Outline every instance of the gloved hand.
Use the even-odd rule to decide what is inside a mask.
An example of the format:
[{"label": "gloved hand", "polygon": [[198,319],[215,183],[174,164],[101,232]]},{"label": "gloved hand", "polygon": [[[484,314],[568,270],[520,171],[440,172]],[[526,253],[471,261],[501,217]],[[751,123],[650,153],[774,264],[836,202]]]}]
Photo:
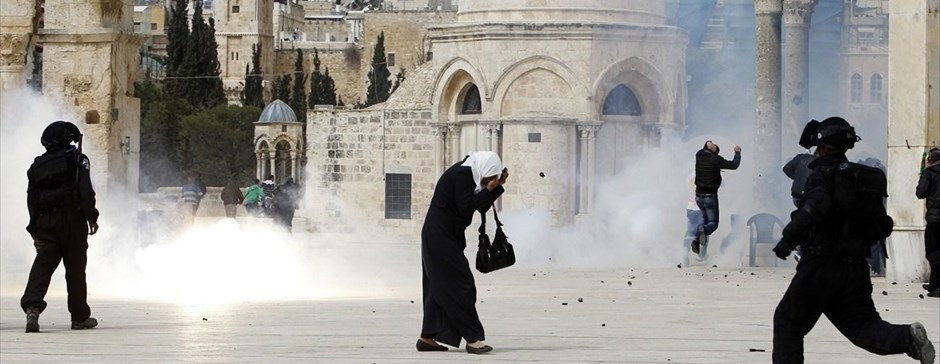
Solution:
[{"label": "gloved hand", "polygon": [[773,251],[778,258],[785,261],[793,249],[791,245],[787,241],[781,240],[773,249]]}]

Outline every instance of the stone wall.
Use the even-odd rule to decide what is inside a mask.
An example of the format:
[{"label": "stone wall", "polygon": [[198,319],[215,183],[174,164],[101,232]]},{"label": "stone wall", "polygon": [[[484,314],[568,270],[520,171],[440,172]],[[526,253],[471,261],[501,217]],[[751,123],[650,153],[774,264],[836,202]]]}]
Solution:
[{"label": "stone wall", "polygon": [[[413,234],[420,230],[439,173],[435,169],[434,135],[429,125],[431,114],[429,110],[363,110],[340,112],[311,112],[308,116],[308,137],[307,207],[297,214],[307,217],[315,231],[334,229],[360,230],[380,227],[394,233]],[[385,178],[387,173],[410,174],[412,179],[411,208],[411,219],[385,219]]]},{"label": "stone wall", "polygon": [[385,32],[385,53],[395,53],[395,66],[389,66],[393,79],[401,68],[405,68],[405,76],[427,60],[426,50],[428,45],[426,38],[428,26],[444,25],[456,22],[456,13],[443,11],[371,11],[365,13],[365,27],[363,43],[364,52],[361,61],[361,77],[363,84],[367,84],[367,76],[371,68],[372,56],[377,39],[380,33]]},{"label": "stone wall", "polygon": [[[361,82],[362,78],[359,73],[359,68],[361,53],[361,49],[353,43],[318,43],[316,48],[321,62],[321,73],[328,68],[336,86],[336,95],[347,105],[351,105],[364,100],[364,87]],[[282,49],[275,52],[275,74],[293,74],[296,55],[296,49]],[[304,60],[304,69],[308,77],[313,69],[313,49],[302,49]],[[307,92],[309,95],[309,80],[306,84]]]}]

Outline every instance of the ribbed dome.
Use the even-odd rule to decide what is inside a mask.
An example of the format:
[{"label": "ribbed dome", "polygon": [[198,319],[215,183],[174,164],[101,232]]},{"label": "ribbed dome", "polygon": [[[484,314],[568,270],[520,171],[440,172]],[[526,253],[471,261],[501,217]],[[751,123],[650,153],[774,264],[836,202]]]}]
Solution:
[{"label": "ribbed dome", "polygon": [[661,24],[665,22],[665,0],[473,0],[469,1],[461,1],[458,13],[458,21],[463,22],[563,22],[628,24],[632,23],[649,24]]},{"label": "ribbed dome", "polygon": [[295,114],[289,105],[280,100],[274,100],[266,106],[257,122],[298,122]]}]

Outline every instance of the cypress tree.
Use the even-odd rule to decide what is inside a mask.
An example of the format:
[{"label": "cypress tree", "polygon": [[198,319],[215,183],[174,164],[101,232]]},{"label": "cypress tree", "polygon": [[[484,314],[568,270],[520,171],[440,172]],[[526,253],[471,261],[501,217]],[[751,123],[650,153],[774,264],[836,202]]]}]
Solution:
[{"label": "cypress tree", "polygon": [[175,96],[181,96],[181,79],[176,79],[179,77],[186,77],[187,69],[181,67],[185,57],[189,48],[190,34],[188,19],[188,0],[173,0],[173,5],[171,9],[169,25],[167,29],[167,54],[165,68],[167,78],[164,83],[164,93]]},{"label": "cypress tree", "polygon": [[385,52],[384,43],[384,31],[378,37],[376,44],[374,48],[370,72],[368,73],[369,85],[367,92],[367,97],[365,106],[369,106],[386,101],[388,99],[391,83],[390,79],[391,74],[388,68]]},{"label": "cypress tree", "polygon": [[202,2],[198,0],[194,5],[194,10],[192,18],[192,30],[187,52],[180,67],[189,70],[191,78],[182,80],[180,84],[183,97],[199,110],[207,109],[225,103],[225,98],[220,77],[220,66],[218,61],[217,44],[214,37],[214,19],[210,19],[208,25],[203,17]]},{"label": "cypress tree", "polygon": [[307,77],[303,69],[303,55],[301,50],[297,48],[297,56],[295,62],[295,66],[293,90],[290,104],[299,122],[306,122],[307,100],[305,86],[306,79]]},{"label": "cypress tree", "polygon": [[291,103],[290,91],[291,79],[291,75],[282,75],[277,77],[273,86],[273,96],[274,100],[279,100],[288,104],[289,106]]},{"label": "cypress tree", "polygon": [[329,73],[329,69],[330,68],[326,67],[323,77],[322,87],[323,103],[331,105],[337,105],[337,101],[335,84],[332,78]]},{"label": "cypress tree", "polygon": [[203,86],[206,93],[206,108],[210,108],[227,103],[224,92],[223,83],[221,77],[221,68],[218,56],[218,44],[215,38],[215,33],[214,18],[210,17],[208,20],[208,28],[203,28],[206,32],[204,36],[204,49],[202,67],[205,75],[209,77],[203,79]]},{"label": "cypress tree", "polygon": [[323,99],[323,77],[320,71],[321,62],[318,55],[318,51],[314,48],[313,65],[313,69],[310,75],[310,92],[308,96],[308,105],[313,106],[321,104],[324,104]]},{"label": "cypress tree", "polygon": [[261,48],[260,44],[253,45],[251,70],[248,69],[249,65],[246,65],[246,78],[244,88],[241,93],[241,101],[244,106],[255,106],[260,108],[264,108],[262,74],[260,63],[261,59]]}]

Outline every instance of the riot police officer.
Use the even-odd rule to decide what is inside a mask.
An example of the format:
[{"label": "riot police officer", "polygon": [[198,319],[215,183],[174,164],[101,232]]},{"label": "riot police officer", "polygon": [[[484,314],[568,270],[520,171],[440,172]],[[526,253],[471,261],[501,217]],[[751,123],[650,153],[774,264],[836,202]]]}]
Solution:
[{"label": "riot police officer", "polygon": [[905,353],[924,364],[933,363],[935,352],[923,325],[916,322],[910,325],[895,325],[881,319],[871,298],[872,287],[867,258],[870,254],[870,242],[886,238],[891,232],[894,222],[887,214],[881,199],[886,197],[887,181],[883,171],[847,161],[845,153],[859,140],[853,128],[843,118],[833,117],[820,122],[812,121],[806,125],[800,143],[804,148],[817,147],[818,157],[809,165],[812,171],[806,182],[804,204],[791,214],[791,220],[783,230],[783,237],[773,250],[780,259],[786,259],[799,242],[803,253],[791,283],[776,309],[773,321],[773,364],[803,363],[803,340],[823,313],[838,330],[854,344],[870,352],[881,355]]},{"label": "riot police officer", "polygon": [[20,304],[27,317],[26,332],[39,332],[38,318],[47,305],[44,300],[53,273],[61,260],[65,266],[69,309],[72,329],[89,329],[97,326],[97,321],[90,316],[90,309],[87,303],[87,291],[85,271],[87,260],[88,236],[97,232],[98,211],[95,206],[95,193],[91,185],[89,160],[81,151],[81,134],[77,126],[69,122],[57,121],[47,126],[41,137],[41,142],[47,151],[36,158],[27,173],[28,177],[27,201],[29,216],[27,230],[33,239],[37,254],[29,274],[29,279]]}]

